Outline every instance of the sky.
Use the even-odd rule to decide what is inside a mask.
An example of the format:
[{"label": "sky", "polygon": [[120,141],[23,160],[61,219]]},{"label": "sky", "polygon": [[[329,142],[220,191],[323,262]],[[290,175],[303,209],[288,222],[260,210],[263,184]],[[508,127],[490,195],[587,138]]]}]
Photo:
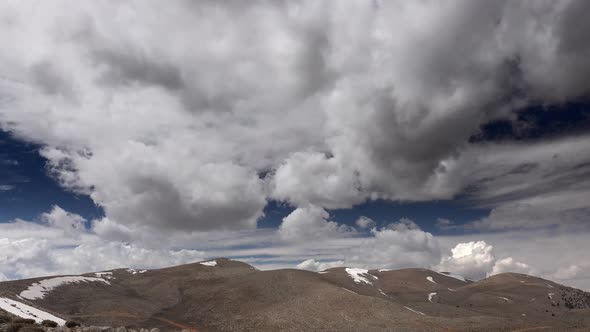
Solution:
[{"label": "sky", "polygon": [[584,15],[590,8],[588,1],[245,1],[118,1],[84,2],[7,0],[0,7],[0,280],[104,270],[118,267],[155,268],[221,257],[239,259],[262,269],[297,268],[317,271],[336,266],[371,268],[423,267],[478,279],[504,272],[522,272],[590,290],[590,101],[590,24]]}]

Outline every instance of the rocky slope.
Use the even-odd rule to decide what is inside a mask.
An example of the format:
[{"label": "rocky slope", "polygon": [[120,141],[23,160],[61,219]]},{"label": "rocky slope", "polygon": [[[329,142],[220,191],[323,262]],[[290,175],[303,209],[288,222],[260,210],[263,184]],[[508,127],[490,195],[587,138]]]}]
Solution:
[{"label": "rocky slope", "polygon": [[40,310],[32,318],[39,321],[50,316],[61,322],[75,320],[87,325],[126,327],[130,329],[157,328],[162,330],[219,331],[490,331],[507,331],[537,328],[545,331],[590,330],[590,294],[531,276],[510,273],[498,275],[476,282],[459,277],[423,269],[383,270],[367,270],[351,268],[335,268],[317,273],[292,269],[260,271],[245,263],[224,259],[210,261],[155,270],[141,270],[119,269],[76,276],[61,276],[4,282],[0,283],[0,309],[8,309],[18,316],[32,315],[33,309]]}]

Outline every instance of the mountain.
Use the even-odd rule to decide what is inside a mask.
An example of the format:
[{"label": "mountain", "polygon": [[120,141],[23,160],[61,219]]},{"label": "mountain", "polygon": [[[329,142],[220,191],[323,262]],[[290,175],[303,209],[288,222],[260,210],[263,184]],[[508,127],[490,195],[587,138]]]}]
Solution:
[{"label": "mountain", "polygon": [[153,270],[118,269],[75,276],[59,276],[2,282],[0,286],[0,308],[22,317],[40,321],[48,318],[62,324],[67,320],[74,320],[87,325],[141,327],[157,327],[163,330],[220,331],[542,331],[590,331],[590,294],[543,279],[517,273],[504,273],[476,282],[455,275],[423,269],[369,270],[354,268],[334,268],[319,272],[290,269],[262,271],[242,262],[225,259],[216,260]]}]

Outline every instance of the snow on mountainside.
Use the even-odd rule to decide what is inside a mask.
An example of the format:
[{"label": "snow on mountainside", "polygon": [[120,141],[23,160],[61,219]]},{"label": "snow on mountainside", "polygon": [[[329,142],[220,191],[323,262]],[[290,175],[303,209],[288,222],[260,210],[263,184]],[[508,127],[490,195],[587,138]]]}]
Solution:
[{"label": "snow on mountainside", "polygon": [[99,278],[109,279],[113,279],[113,272],[107,271],[109,272],[98,272],[94,273],[95,276]]},{"label": "snow on mountainside", "polygon": [[428,294],[428,301],[431,302],[432,302],[432,298],[436,295],[438,294],[436,292],[432,292]]},{"label": "snow on mountainside", "polygon": [[378,279],[377,277],[372,275],[367,272],[369,271],[365,269],[355,268],[346,268],[345,270],[352,279],[357,283],[364,283],[372,285],[372,282],[368,280],[369,276],[373,278],[374,279]]},{"label": "snow on mountainside", "polygon": [[61,325],[65,325],[65,320],[62,319],[51,314],[28,305],[8,298],[0,297],[0,308],[16,316],[27,319],[32,319],[36,321],[34,322],[40,323],[44,320],[51,320]]},{"label": "snow on mountainside", "polygon": [[138,274],[142,274],[148,271],[149,270],[142,270],[130,269],[125,270],[129,273],[134,274],[132,275]]},{"label": "snow on mountainside", "polygon": [[100,282],[105,284],[110,285],[110,282],[102,278],[94,277],[72,276],[66,276],[62,277],[57,277],[49,279],[45,279],[38,282],[32,284],[25,290],[18,295],[23,298],[31,300],[40,299],[44,298],[44,296],[55,288],[61,286],[65,284],[73,283],[88,282]]},{"label": "snow on mountainside", "polygon": [[215,260],[211,260],[213,261],[200,262],[200,264],[206,266],[210,266],[212,267],[217,265],[217,262]]}]

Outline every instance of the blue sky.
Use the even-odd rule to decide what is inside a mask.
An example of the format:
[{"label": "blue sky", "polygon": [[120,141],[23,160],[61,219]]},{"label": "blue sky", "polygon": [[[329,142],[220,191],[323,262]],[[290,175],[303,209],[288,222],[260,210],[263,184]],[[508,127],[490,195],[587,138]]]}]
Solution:
[{"label": "blue sky", "polygon": [[63,188],[59,184],[48,172],[45,166],[46,160],[38,154],[39,146],[18,140],[12,137],[8,133],[0,131],[0,158],[2,162],[0,168],[0,183],[11,186],[10,190],[0,191],[0,220],[6,222],[18,218],[28,220],[34,220],[42,213],[48,211],[52,205],[58,204],[65,209],[79,214],[90,220],[104,214],[101,208],[96,206],[87,195],[77,194]]},{"label": "blue sky", "polygon": [[590,44],[584,12],[590,10],[588,2],[387,2],[364,1],[238,2],[161,3],[157,1],[60,4],[52,2],[0,4],[0,42],[7,51],[0,55],[0,279],[83,272],[122,266],[154,268],[222,256],[241,258],[262,269],[293,267],[315,270],[342,265],[370,268],[424,267],[479,278],[507,271],[523,272],[590,288],[590,244],[590,149]]}]

